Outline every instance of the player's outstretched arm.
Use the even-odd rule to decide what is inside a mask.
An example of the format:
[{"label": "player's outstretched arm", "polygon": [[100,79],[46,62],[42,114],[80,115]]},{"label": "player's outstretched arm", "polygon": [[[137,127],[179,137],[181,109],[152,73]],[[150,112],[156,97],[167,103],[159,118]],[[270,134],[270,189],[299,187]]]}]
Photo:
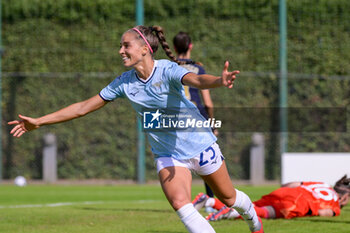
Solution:
[{"label": "player's outstretched arm", "polygon": [[184,76],[182,80],[183,84],[201,89],[213,88],[225,86],[229,88],[233,88],[234,80],[236,79],[236,75],[240,73],[240,71],[236,70],[232,71],[232,72],[228,71],[229,63],[230,62],[226,61],[221,76],[215,76],[207,74],[198,75],[193,73],[189,73]]},{"label": "player's outstretched arm", "polygon": [[45,115],[41,117],[37,118],[33,118],[21,115],[19,115],[20,120],[16,120],[8,122],[9,125],[14,125],[14,128],[9,132],[15,137],[20,137],[26,132],[34,130],[44,125],[54,124],[71,120],[77,118],[81,117],[102,107],[108,103],[102,99],[98,94],[84,101],[82,101],[61,109],[53,113]]}]

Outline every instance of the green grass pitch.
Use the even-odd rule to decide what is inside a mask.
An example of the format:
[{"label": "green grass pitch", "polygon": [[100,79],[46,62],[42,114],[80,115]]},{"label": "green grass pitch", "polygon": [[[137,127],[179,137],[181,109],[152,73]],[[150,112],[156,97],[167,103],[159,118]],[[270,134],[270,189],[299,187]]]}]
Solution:
[{"label": "green grass pitch", "polygon": [[[90,185],[86,186],[78,185],[30,185],[26,187],[20,187],[2,184],[0,188],[0,233],[7,233],[113,233],[185,233],[186,231],[176,214],[171,208],[164,196],[159,185],[119,185],[97,186]],[[280,219],[276,220],[263,220],[265,232],[278,233],[305,233],[313,232],[332,233],[350,232],[350,204],[342,210],[341,216],[332,218],[308,217],[289,220]],[[241,220],[225,220],[211,223],[217,233],[238,233],[249,232],[247,225]],[[276,186],[257,187],[243,186],[237,186],[254,200],[276,188]],[[204,189],[203,185],[193,185],[192,197]]]}]

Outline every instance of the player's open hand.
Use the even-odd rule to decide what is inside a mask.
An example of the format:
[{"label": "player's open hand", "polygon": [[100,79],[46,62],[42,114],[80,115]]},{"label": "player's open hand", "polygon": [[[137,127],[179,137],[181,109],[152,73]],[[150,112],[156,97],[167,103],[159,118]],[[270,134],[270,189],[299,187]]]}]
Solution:
[{"label": "player's open hand", "polygon": [[222,74],[222,84],[227,87],[230,88],[232,88],[234,84],[235,78],[236,80],[236,75],[240,73],[240,71],[236,70],[235,70],[231,72],[228,71],[229,63],[230,62],[226,61],[224,67]]},{"label": "player's open hand", "polygon": [[36,122],[36,119],[20,115],[19,114],[19,118],[22,120],[16,120],[8,122],[8,125],[15,125],[13,129],[9,132],[15,137],[19,137],[22,136],[25,132],[30,131],[36,129],[40,127]]}]

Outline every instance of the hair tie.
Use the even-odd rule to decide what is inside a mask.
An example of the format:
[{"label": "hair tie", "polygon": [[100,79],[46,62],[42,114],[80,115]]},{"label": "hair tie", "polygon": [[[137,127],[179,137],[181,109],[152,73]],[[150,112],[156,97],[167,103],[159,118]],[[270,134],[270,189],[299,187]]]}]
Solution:
[{"label": "hair tie", "polygon": [[147,45],[153,55],[153,51],[149,43],[142,33],[141,32],[141,31],[134,27],[133,30],[135,31],[140,35]]}]

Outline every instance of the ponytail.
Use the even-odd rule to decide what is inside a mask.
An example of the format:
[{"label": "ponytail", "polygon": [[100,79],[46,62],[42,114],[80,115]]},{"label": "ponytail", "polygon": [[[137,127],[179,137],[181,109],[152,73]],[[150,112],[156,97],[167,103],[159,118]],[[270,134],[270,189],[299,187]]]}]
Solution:
[{"label": "ponytail", "polygon": [[151,27],[150,27],[152,31],[154,31],[158,39],[158,40],[166,54],[170,59],[180,65],[189,64],[195,64],[195,62],[193,61],[179,61],[176,57],[172,52],[166,40],[162,27],[158,26],[153,26]]}]

